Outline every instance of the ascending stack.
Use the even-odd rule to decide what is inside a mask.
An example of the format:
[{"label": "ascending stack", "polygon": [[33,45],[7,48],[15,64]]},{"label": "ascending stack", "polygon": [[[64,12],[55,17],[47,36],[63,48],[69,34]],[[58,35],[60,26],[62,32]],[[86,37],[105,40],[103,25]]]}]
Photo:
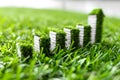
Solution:
[{"label": "ascending stack", "polygon": [[78,47],[79,45],[79,30],[70,26],[69,26],[65,28],[64,27],[64,31],[66,34],[66,39],[65,44],[66,42],[66,48],[69,49],[71,45],[73,47]]},{"label": "ascending stack", "polygon": [[62,30],[52,29],[49,34],[50,38],[50,49],[51,51],[55,50],[56,46],[61,49],[64,49],[65,47],[65,36],[66,36],[65,32],[61,31]]},{"label": "ascending stack", "polygon": [[79,37],[80,42],[80,46],[83,47],[87,45],[90,41],[90,39],[91,27],[88,25],[84,25],[78,24],[76,27],[80,30]]},{"label": "ascending stack", "polygon": [[96,9],[92,11],[89,15],[88,19],[88,23],[91,27],[91,43],[94,44],[92,43],[97,43],[101,41],[102,35],[102,27],[104,16],[103,11],[100,9]]},{"label": "ascending stack", "polygon": [[36,52],[40,52],[42,49],[43,53],[47,53],[46,54],[50,52],[49,47],[50,49],[50,39],[48,35],[44,33],[36,33],[34,36],[34,49]]}]

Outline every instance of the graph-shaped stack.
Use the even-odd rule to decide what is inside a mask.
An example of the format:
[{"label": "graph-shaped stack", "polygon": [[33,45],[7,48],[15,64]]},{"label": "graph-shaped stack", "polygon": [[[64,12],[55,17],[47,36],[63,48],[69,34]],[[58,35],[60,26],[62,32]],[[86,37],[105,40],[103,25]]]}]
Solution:
[{"label": "graph-shaped stack", "polygon": [[91,41],[92,45],[93,43],[97,43],[101,41],[102,35],[102,27],[104,16],[102,9],[94,9],[89,15],[88,19],[88,23],[91,27]]},{"label": "graph-shaped stack", "polygon": [[43,53],[47,53],[45,54],[49,53],[50,43],[50,39],[48,35],[44,33],[36,33],[34,36],[34,49],[36,52],[40,52],[42,49]]},{"label": "graph-shaped stack", "polygon": [[[100,9],[96,9],[94,10],[89,14],[88,19],[88,25],[85,25],[79,24],[75,27],[71,26],[65,27],[64,30],[59,28],[60,29],[55,28],[51,29],[50,30],[49,34],[46,34],[47,32],[46,33],[36,32],[34,36],[34,51],[40,53],[40,52],[45,53],[47,54],[45,55],[51,55],[48,53],[55,53],[59,51],[59,49],[66,49],[82,47],[86,46],[89,42],[94,43],[99,43],[101,41],[102,35],[102,27],[104,19],[104,15],[102,10]],[[32,43],[25,43],[21,42],[23,43],[18,43],[16,44],[17,52],[18,56],[23,58],[30,57],[28,58],[32,57],[33,53],[33,48],[31,44]]]},{"label": "graph-shaped stack", "polygon": [[88,25],[84,25],[78,24],[76,27],[80,30],[79,37],[80,42],[80,46],[83,47],[87,45],[90,41],[90,39],[91,27]]},{"label": "graph-shaped stack", "polygon": [[22,58],[21,59],[25,58],[30,59],[32,57],[33,53],[33,48],[31,44],[30,43],[26,43],[20,42],[22,43],[18,43],[16,44],[18,57]]},{"label": "graph-shaped stack", "polygon": [[69,50],[70,46],[74,47],[78,47],[79,45],[79,30],[70,26],[69,26],[65,28],[64,27],[64,31],[66,34],[66,42],[65,40],[66,48],[68,48]]},{"label": "graph-shaped stack", "polygon": [[56,30],[51,30],[49,34],[50,38],[50,50],[53,51],[56,47],[56,46],[61,49],[64,49],[65,47],[65,35],[66,35],[63,31],[59,30],[58,30],[54,29]]}]

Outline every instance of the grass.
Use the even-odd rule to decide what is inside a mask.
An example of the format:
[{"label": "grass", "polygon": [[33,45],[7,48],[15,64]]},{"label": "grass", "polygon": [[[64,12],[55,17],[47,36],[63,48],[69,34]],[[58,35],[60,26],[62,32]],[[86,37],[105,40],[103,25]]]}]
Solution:
[{"label": "grass", "polygon": [[120,19],[118,18],[110,17],[106,17],[104,22],[103,31],[102,42],[98,44],[95,44],[91,47],[88,46],[84,48],[80,48],[74,51],[71,49],[65,51],[63,50],[59,50],[59,52],[50,57],[48,57],[41,51],[39,54],[35,52],[33,57],[29,63],[26,63],[25,60],[21,60],[17,57],[16,44],[17,42],[22,41],[27,41],[33,44],[33,36],[36,31],[40,31],[42,32],[49,33],[49,28],[53,27],[61,29],[65,26],[76,26],[76,24],[86,24],[87,22],[87,14],[63,11],[55,10],[39,10],[35,9],[13,8],[0,8],[0,80],[57,80],[84,80],[88,79],[89,80],[116,80],[120,79],[120,33],[119,35],[120,29],[120,22],[119,24]]}]

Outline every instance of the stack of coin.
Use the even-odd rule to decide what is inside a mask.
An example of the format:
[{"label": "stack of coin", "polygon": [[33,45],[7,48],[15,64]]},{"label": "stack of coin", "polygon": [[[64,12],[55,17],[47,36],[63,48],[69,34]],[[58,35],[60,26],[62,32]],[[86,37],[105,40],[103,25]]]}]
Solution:
[{"label": "stack of coin", "polygon": [[26,43],[20,42],[22,43],[17,43],[16,46],[18,57],[22,58],[20,59],[25,59],[25,57],[28,61],[31,57],[32,59],[33,52],[33,48],[31,44],[30,43]]},{"label": "stack of coin", "polygon": [[43,52],[43,53],[47,53],[45,54],[49,53],[50,43],[50,39],[48,35],[46,34],[40,33],[36,33],[34,36],[34,49],[36,52],[40,52],[41,49]]},{"label": "stack of coin", "polygon": [[91,41],[92,45],[94,43],[99,43],[101,41],[102,35],[102,26],[104,17],[104,13],[103,13],[102,9],[94,9],[89,15],[88,19],[88,23],[91,27]]},{"label": "stack of coin", "polygon": [[57,47],[61,49],[64,49],[65,47],[65,34],[66,36],[65,32],[62,32],[64,31],[53,29],[55,30],[50,31],[49,35],[50,37],[50,50],[52,51]]},{"label": "stack of coin", "polygon": [[69,26],[65,28],[64,27],[64,31],[66,34],[66,39],[65,44],[66,42],[66,48],[68,48],[69,50],[70,46],[72,47],[76,47],[76,49],[79,45],[79,30],[70,26]]},{"label": "stack of coin", "polygon": [[80,31],[79,36],[80,46],[83,47],[87,45],[90,41],[90,39],[91,27],[88,25],[84,25],[78,24],[77,27]]}]

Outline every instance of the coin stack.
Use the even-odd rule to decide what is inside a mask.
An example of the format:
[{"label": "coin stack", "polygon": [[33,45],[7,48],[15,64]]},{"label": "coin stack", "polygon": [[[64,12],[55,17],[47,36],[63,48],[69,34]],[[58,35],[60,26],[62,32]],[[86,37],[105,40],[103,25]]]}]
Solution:
[{"label": "coin stack", "polygon": [[21,59],[25,58],[30,59],[32,57],[33,53],[33,48],[31,44],[29,43],[30,44],[26,43],[25,43],[21,42],[23,43],[17,43],[16,45],[18,57],[23,58]]},{"label": "coin stack", "polygon": [[60,30],[54,30],[50,31],[50,35],[49,33],[50,39],[50,50],[52,51],[57,47],[61,49],[64,49],[65,47],[65,34],[66,36],[65,32],[64,32]]},{"label": "coin stack", "polygon": [[69,26],[65,28],[64,27],[64,31],[66,34],[66,39],[65,44],[66,42],[66,48],[69,49],[71,45],[73,47],[78,47],[79,45],[79,30],[70,26]]},{"label": "coin stack", "polygon": [[88,23],[91,27],[91,41],[92,45],[94,43],[99,43],[101,41],[102,35],[102,26],[104,17],[104,13],[103,13],[102,9],[94,9],[89,15],[88,19]]},{"label": "coin stack", "polygon": [[87,45],[90,41],[90,39],[91,27],[88,25],[84,25],[78,24],[76,27],[80,30],[79,37],[80,42],[80,46],[83,47]]},{"label": "coin stack", "polygon": [[34,35],[34,49],[36,52],[40,52],[40,50],[44,51],[42,52],[47,54],[48,52],[49,54],[50,43],[50,39],[47,34],[41,33],[36,33],[36,35]]}]

